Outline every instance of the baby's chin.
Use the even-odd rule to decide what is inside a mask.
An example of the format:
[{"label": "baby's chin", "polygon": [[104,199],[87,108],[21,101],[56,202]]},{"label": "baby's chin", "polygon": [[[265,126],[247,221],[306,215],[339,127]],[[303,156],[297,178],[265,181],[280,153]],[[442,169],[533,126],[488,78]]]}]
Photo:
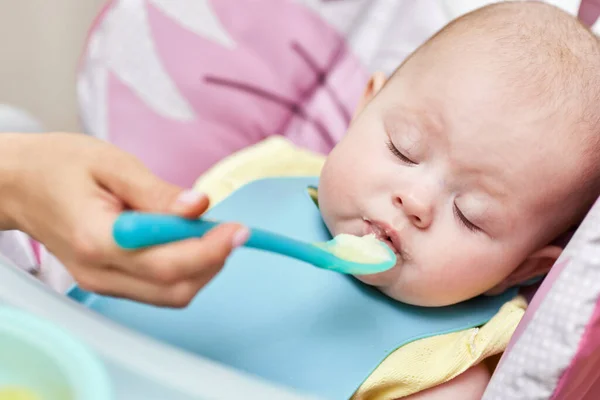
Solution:
[{"label": "baby's chin", "polygon": [[377,289],[385,295],[397,301],[415,306],[428,307],[442,307],[457,303],[468,299],[468,297],[458,299],[446,293],[439,292],[437,293],[431,291],[427,285],[427,289],[422,285],[417,284],[406,287],[406,282],[401,282],[399,271],[399,265],[389,270],[382,273],[367,275],[358,275],[354,277],[364,283]]},{"label": "baby's chin", "polygon": [[399,293],[395,289],[397,285],[397,281],[399,278],[399,270],[400,266],[397,265],[390,270],[375,274],[363,275],[356,275],[355,278],[364,283],[371,286],[375,287],[381,291],[388,296],[401,301],[401,297]]},{"label": "baby's chin", "polygon": [[392,275],[391,271],[392,270],[377,274],[367,275],[355,276],[358,280],[370,286],[372,286],[387,296],[397,301],[412,304],[404,298],[402,291],[397,287],[395,279]]}]

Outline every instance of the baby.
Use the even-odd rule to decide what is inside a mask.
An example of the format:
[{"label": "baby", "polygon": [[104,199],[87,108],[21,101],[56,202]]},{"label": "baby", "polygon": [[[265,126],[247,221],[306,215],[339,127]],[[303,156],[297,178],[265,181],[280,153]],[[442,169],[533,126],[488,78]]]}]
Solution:
[{"label": "baby", "polygon": [[[398,265],[386,273],[358,278],[400,301],[423,306],[440,306],[459,302],[482,293],[494,293],[547,273],[562,250],[552,243],[581,219],[599,195],[600,161],[600,49],[597,39],[573,18],[544,3],[506,3],[483,8],[454,21],[412,54],[387,81],[377,74],[367,87],[366,97],[344,139],[332,150],[322,170],[318,201],[325,221],[332,234],[347,233],[358,235],[373,233],[390,245],[398,255]],[[463,378],[454,396],[443,386],[417,395],[413,398],[436,398],[436,391],[444,392],[443,398],[465,398],[463,385],[486,386],[486,371],[469,373],[470,379]]]},{"label": "baby", "polygon": [[[495,294],[547,273],[562,251],[558,240],[578,224],[600,193],[600,57],[599,41],[575,19],[553,7],[537,2],[508,2],[485,7],[453,21],[413,53],[388,80],[381,74],[373,75],[347,133],[323,163],[322,157],[287,148],[271,157],[235,158],[220,164],[200,180],[197,188],[212,193],[218,186],[267,175],[281,175],[284,171],[273,160],[285,158],[287,169],[296,161],[297,171],[320,173],[318,203],[325,223],[333,235],[345,233],[361,236],[373,233],[397,252],[398,264],[385,273],[357,278],[401,302],[424,306],[450,305],[483,294]],[[480,399],[491,374],[483,363],[443,370],[436,378],[414,384],[403,380],[404,389],[395,390],[400,377],[414,377],[420,365],[443,364],[438,337],[414,341],[391,354],[355,394],[355,399],[392,399],[407,395],[411,399]],[[494,352],[486,348],[482,357],[503,350],[516,324],[487,324],[480,329],[500,331]],[[405,376],[383,364],[389,359],[397,359],[410,346],[420,358],[399,359],[398,366],[412,370]],[[456,341],[450,352],[464,354],[464,341]],[[260,162],[263,168],[253,169],[250,162]],[[236,159],[235,169],[225,165]]]},{"label": "baby", "polygon": [[[333,235],[347,233],[361,236],[372,233],[391,247],[398,256],[398,264],[387,272],[357,278],[399,301],[422,306],[439,306],[457,303],[481,294],[495,294],[547,273],[562,251],[557,240],[578,224],[600,193],[600,48],[597,38],[576,20],[553,6],[535,2],[508,2],[482,8],[453,21],[408,57],[388,80],[381,74],[374,74],[345,137],[327,157],[321,175],[317,200],[325,222]],[[480,399],[489,378],[489,372],[481,363],[448,382],[407,397],[411,399]]]},{"label": "baby", "polygon": [[562,250],[551,243],[580,220],[598,195],[600,125],[598,109],[600,98],[600,51],[597,39],[576,20],[545,3],[516,3],[489,6],[454,21],[412,54],[387,82],[380,74],[372,78],[362,105],[348,132],[327,158],[320,181],[319,202],[323,217],[332,233],[375,234],[398,252],[399,266],[384,274],[359,278],[398,300],[418,305],[437,306],[455,303],[485,292],[496,292],[547,272]]}]

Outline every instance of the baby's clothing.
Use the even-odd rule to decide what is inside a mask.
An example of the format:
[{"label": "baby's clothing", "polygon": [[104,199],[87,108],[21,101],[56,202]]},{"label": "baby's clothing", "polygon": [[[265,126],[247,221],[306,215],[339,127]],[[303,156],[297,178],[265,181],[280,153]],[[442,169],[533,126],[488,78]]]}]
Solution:
[{"label": "baby's clothing", "polygon": [[[355,393],[353,400],[372,399],[396,399],[413,394],[448,381],[480,362],[489,360],[504,351],[526,308],[526,303],[523,297],[519,296],[506,303],[490,321],[481,327],[418,340],[401,347],[384,360]],[[325,158],[318,154],[298,148],[282,137],[271,137],[263,142],[241,151],[223,160],[198,179],[194,189],[207,193],[214,205],[248,182],[261,178],[280,176],[319,176]]]}]

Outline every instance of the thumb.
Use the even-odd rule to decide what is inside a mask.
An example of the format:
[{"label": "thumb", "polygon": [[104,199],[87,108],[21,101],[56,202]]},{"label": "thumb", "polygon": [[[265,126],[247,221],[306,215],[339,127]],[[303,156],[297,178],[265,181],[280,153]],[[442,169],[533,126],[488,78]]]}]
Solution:
[{"label": "thumb", "polygon": [[208,198],[204,195],[190,190],[186,191],[157,177],[138,160],[134,157],[126,153],[113,157],[106,157],[102,163],[94,168],[94,177],[98,183],[109,191],[128,207],[135,210],[151,212],[172,213],[186,217],[197,217],[207,209],[209,204]]}]

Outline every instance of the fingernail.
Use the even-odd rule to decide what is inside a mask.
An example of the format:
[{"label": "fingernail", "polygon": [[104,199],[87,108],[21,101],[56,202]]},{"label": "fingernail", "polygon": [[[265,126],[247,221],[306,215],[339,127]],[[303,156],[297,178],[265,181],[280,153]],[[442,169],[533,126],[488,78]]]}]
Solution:
[{"label": "fingernail", "polygon": [[234,235],[232,241],[232,247],[235,248],[239,247],[245,244],[249,238],[250,234],[250,232],[248,228],[244,227],[241,227]]},{"label": "fingernail", "polygon": [[186,205],[191,204],[195,204],[202,200],[202,199],[207,196],[203,193],[192,190],[188,190],[181,192],[177,199],[177,204],[184,204]]}]

